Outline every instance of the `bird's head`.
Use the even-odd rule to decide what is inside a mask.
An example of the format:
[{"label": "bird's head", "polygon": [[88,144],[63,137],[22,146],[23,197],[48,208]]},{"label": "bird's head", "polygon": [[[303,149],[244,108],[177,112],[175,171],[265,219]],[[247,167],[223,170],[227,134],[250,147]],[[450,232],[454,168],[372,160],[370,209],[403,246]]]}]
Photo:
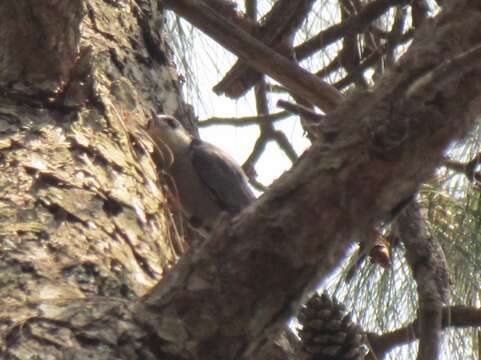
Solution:
[{"label": "bird's head", "polygon": [[156,115],[147,123],[147,131],[156,144],[162,148],[166,145],[173,154],[183,151],[189,147],[192,141],[192,137],[181,124],[178,120],[171,116],[165,115]]}]

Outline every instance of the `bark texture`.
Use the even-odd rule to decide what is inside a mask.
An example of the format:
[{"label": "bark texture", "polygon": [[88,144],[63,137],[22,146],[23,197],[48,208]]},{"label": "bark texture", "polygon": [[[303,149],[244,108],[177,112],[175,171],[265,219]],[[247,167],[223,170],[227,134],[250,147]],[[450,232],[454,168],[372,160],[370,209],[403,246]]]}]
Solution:
[{"label": "bark texture", "polygon": [[[177,244],[171,243],[172,222],[150,154],[153,146],[141,130],[146,119],[157,111],[187,118],[161,35],[162,19],[157,0],[68,2],[19,0],[0,2],[0,69],[0,190],[0,296],[0,357],[7,359],[53,358],[100,359],[259,359],[270,334],[294,311],[302,294],[336,267],[352,240],[369,241],[376,222],[390,215],[436,168],[448,143],[465,135],[480,112],[481,74],[474,65],[461,67],[447,78],[432,79],[445,59],[453,59],[481,43],[481,9],[478,1],[454,0],[440,16],[426,23],[399,64],[372,91],[355,94],[327,117],[332,130],[328,142],[314,145],[273,187],[235,219],[220,221],[214,236],[200,248],[189,251],[165,277],[167,268],[176,261]],[[18,34],[23,39],[20,46],[11,39]],[[45,48],[37,43],[46,38]]]},{"label": "bark texture", "polygon": [[[22,0],[0,2],[0,210],[0,358],[29,359],[36,354],[42,358],[106,358],[110,344],[118,351],[118,341],[112,338],[126,331],[126,326],[114,321],[122,310],[110,311],[124,299],[134,299],[149,290],[175,262],[179,251],[169,209],[151,158],[152,145],[142,132],[141,125],[155,112],[179,114],[186,109],[181,102],[175,72],[162,37],[163,17],[155,1],[33,1]],[[88,328],[88,334],[74,334],[73,329]],[[87,325],[101,318],[93,328]],[[112,322],[106,320],[107,313]]]},{"label": "bark texture", "polygon": [[170,339],[173,331],[179,336],[170,344],[169,351],[205,359],[233,359],[250,358],[256,351],[258,341],[266,330],[292,313],[302,293],[329,273],[339,262],[352,240],[374,241],[372,230],[379,220],[391,216],[417,189],[419,184],[430,177],[442,157],[444,150],[451,141],[466,135],[480,111],[481,79],[479,70],[471,71],[475,66],[458,66],[441,76],[432,77],[445,67],[444,61],[461,56],[481,43],[481,10],[478,2],[454,1],[436,19],[427,21],[415,38],[410,48],[393,70],[383,78],[374,90],[353,95],[336,110],[328,115],[328,124],[337,126],[339,130],[330,136],[331,142],[315,145],[256,202],[230,223],[226,223],[204,247],[181,259],[178,265],[139,305],[136,316],[163,339]]},{"label": "bark texture", "polygon": [[443,305],[449,303],[449,281],[448,268],[443,250],[437,239],[432,236],[427,224],[423,221],[423,217],[418,204],[412,202],[398,218],[395,228],[396,232],[406,249],[406,259],[411,269],[417,285],[419,308],[419,330],[420,338],[418,355],[417,360],[437,359],[439,355],[441,334],[442,329]]}]

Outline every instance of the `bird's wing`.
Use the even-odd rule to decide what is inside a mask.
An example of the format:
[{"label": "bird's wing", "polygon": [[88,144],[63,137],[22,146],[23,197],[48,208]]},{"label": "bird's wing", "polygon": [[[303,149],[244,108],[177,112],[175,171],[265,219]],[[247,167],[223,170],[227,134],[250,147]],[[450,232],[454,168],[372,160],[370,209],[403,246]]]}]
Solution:
[{"label": "bird's wing", "polygon": [[190,151],[194,168],[203,182],[210,190],[214,196],[216,201],[220,204],[222,208],[231,214],[238,213],[251,202],[256,198],[247,184],[246,178],[240,167],[226,154],[215,146],[195,138],[192,142]]}]

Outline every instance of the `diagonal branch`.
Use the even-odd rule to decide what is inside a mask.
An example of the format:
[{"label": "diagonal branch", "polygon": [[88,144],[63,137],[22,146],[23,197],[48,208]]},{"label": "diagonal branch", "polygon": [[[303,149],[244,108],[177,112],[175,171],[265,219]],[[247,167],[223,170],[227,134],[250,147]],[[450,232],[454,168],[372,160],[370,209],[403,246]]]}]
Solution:
[{"label": "diagonal branch", "polygon": [[325,115],[319,114],[312,110],[302,105],[291,103],[283,100],[279,100],[276,105],[287,110],[288,112],[302,116],[306,118],[310,121],[316,123],[318,123],[325,118]]},{"label": "diagonal branch", "polygon": [[341,102],[343,97],[336,89],[300,67],[296,64],[268,47],[244,31],[239,27],[225,19],[201,1],[187,0],[167,0],[166,5],[225,47],[234,53],[247,63],[258,71],[268,75],[288,88],[294,93],[326,111],[331,111]]},{"label": "diagonal branch", "polygon": [[[265,20],[257,33],[257,39],[267,45],[274,48],[281,54],[286,55],[292,50],[292,42],[293,36],[312,7],[314,0],[280,0],[275,3],[270,12],[266,15]],[[246,64],[238,60],[225,76],[213,89],[215,93],[219,95],[224,93],[231,98],[237,98],[241,96],[260,80],[261,74],[248,67]]]},{"label": "diagonal branch", "polygon": [[[398,43],[393,43],[389,41],[375,50],[368,54],[362,61],[353,73],[347,75],[343,78],[333,84],[337,89],[342,89],[348,86],[354,79],[357,74],[363,73],[367,69],[376,65],[382,58],[388,52],[397,45],[403,44],[412,39],[413,33],[412,31],[409,31],[404,34],[400,38]],[[324,74],[324,68],[318,72],[325,76],[328,74]],[[335,69],[330,70],[334,71]]]},{"label": "diagonal branch", "polygon": [[296,58],[300,61],[308,57],[317,51],[331,44],[345,36],[347,34],[358,34],[365,30],[372,22],[374,20],[386,12],[391,7],[405,3],[407,0],[376,0],[366,5],[359,13],[338,24],[332,26],[322,31],[307,41],[300,45],[295,47]]},{"label": "diagonal branch", "polygon": [[219,222],[215,234],[201,246],[182,257],[175,267],[151,292],[137,303],[135,314],[137,321],[153,331],[156,349],[172,354],[172,358],[220,359],[224,360],[245,359],[260,347],[259,341],[272,327],[283,323],[293,312],[305,291],[309,291],[335,269],[346,254],[353,239],[364,238],[424,181],[430,178],[441,161],[445,150],[451,142],[466,135],[481,112],[478,101],[481,96],[481,71],[464,68],[451,79],[456,91],[419,92],[416,97],[407,97],[406,91],[424,69],[432,69],[481,42],[479,4],[474,1],[460,1],[433,20],[425,23],[424,28],[394,69],[379,81],[375,89],[355,94],[328,115],[330,121],[339,125],[339,134],[328,143],[315,144],[265,193],[235,218]]},{"label": "diagonal branch", "polygon": [[[270,141],[275,141],[279,147],[286,155],[293,164],[297,159],[297,155],[284,133],[275,129],[272,121],[260,121],[256,124],[260,127],[260,134],[251,153],[242,166],[245,172],[250,180],[252,185],[258,189],[264,191],[263,187],[256,179],[255,165]],[[267,116],[269,109],[267,99],[267,85],[263,79],[255,88],[256,107],[259,119]]]},{"label": "diagonal branch", "polygon": [[[296,59],[300,61],[308,57],[317,51],[331,44],[347,35],[353,36],[361,32],[371,24],[371,22],[386,12],[389,8],[406,2],[406,0],[377,0],[368,4],[356,15],[352,16],[340,23],[330,27],[294,49]],[[214,91],[219,94],[224,93],[228,96],[236,98],[242,95],[260,79],[260,74],[251,68],[249,68],[244,64],[237,62],[221,82],[214,87]],[[233,87],[234,81],[237,86]],[[289,14],[288,11],[283,14]]]}]

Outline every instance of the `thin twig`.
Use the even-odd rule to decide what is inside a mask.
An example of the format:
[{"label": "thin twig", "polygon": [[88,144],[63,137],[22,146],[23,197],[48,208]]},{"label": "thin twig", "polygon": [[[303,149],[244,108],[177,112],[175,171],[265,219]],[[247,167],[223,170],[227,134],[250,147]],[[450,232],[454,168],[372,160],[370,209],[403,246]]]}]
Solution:
[{"label": "thin twig", "polygon": [[[265,122],[263,123],[259,123],[260,129],[260,138],[264,138],[267,141],[275,141],[279,147],[286,155],[290,160],[293,164],[297,159],[297,154],[288,140],[284,133],[275,129],[272,123]],[[269,112],[269,109],[267,95],[267,86],[264,79],[256,86],[255,90],[256,102],[258,115],[262,115]]]},{"label": "thin twig", "polygon": [[298,156],[294,149],[292,145],[287,138],[285,134],[281,131],[274,131],[271,137],[275,140],[280,149],[284,152],[291,162],[291,163],[295,163],[298,158]]},{"label": "thin twig", "polygon": [[389,42],[379,47],[374,51],[365,57],[355,71],[347,75],[343,78],[333,84],[337,89],[341,90],[345,88],[350,84],[351,84],[355,77],[358,76],[358,73],[363,73],[367,69],[376,65],[389,50],[390,49],[396,46],[404,43],[410,40],[415,32],[411,31],[408,31],[400,38],[398,43],[393,43]]},{"label": "thin twig", "polygon": [[473,159],[466,163],[455,161],[456,160],[445,159],[443,163],[444,166],[449,169],[463,174],[469,179],[477,183],[481,183],[481,171],[475,171],[481,163],[481,153],[478,153]]},{"label": "thin twig", "polygon": [[280,100],[277,102],[277,106],[287,110],[289,112],[306,118],[310,121],[313,122],[318,123],[325,118],[325,116],[321,114],[316,113],[315,111],[301,105],[292,103],[284,100]]},{"label": "thin twig", "polygon": [[339,53],[331,62],[315,73],[318,77],[323,78],[327,76],[329,74],[337,70],[341,67],[341,61]]},{"label": "thin twig", "polygon": [[291,115],[288,111],[283,111],[281,112],[273,113],[265,115],[252,116],[242,117],[212,117],[205,120],[199,121],[198,126],[201,127],[205,127],[221,125],[227,125],[241,127],[259,124],[259,123],[264,122],[269,122],[274,123],[281,120],[285,119]]},{"label": "thin twig", "polygon": [[368,4],[356,15],[343,22],[334,25],[322,31],[312,38],[300,45],[295,47],[295,55],[298,60],[302,60],[310,56],[316,52],[340,39],[347,34],[357,34],[363,31],[377,18],[386,12],[393,6],[405,3],[405,0],[376,0]]},{"label": "thin twig", "polygon": [[[417,318],[415,321],[402,328],[381,335],[373,333],[367,333],[368,340],[375,354],[369,354],[368,359],[372,360],[382,359],[386,353],[395,347],[407,344],[419,338],[420,332],[418,324],[419,320]],[[458,328],[471,327],[481,327],[481,308],[461,306],[450,306],[442,308],[442,328],[444,329],[450,327]]]}]

